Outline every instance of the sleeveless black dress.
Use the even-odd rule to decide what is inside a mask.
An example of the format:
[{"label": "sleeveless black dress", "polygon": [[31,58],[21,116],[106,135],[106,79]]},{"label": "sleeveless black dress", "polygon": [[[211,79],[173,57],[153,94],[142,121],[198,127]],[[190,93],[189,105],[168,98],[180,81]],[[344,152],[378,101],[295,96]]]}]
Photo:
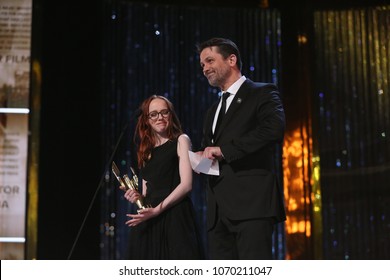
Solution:
[{"label": "sleeveless black dress", "polygon": [[[187,196],[178,203],[165,211],[158,216],[146,221],[131,229],[129,244],[129,259],[150,259],[154,260],[191,259],[203,259],[203,253],[200,236],[196,223],[192,200]],[[140,172],[141,177],[147,181],[147,194],[145,198],[145,202],[155,207],[169,195],[180,182],[179,169],[179,161],[177,153],[177,139],[157,147],[152,150],[151,158]]]}]

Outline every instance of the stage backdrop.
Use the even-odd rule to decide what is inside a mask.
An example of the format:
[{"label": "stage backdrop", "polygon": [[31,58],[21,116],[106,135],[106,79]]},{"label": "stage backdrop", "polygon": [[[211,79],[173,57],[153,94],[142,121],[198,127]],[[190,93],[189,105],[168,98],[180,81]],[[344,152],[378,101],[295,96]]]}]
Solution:
[{"label": "stage backdrop", "polygon": [[316,63],[316,91],[314,92],[316,125],[318,125],[318,141],[322,195],[323,233],[323,250],[325,259],[390,259],[390,95],[390,6],[361,9],[318,11],[314,14],[315,21]]},{"label": "stage backdrop", "polygon": [[25,227],[26,222],[27,176],[29,101],[30,69],[30,41],[32,5],[32,0],[0,0],[0,7],[0,134],[0,259],[25,259],[26,232]]},{"label": "stage backdrop", "polygon": [[[390,15],[388,6],[342,10],[306,10],[302,13],[284,10],[282,19],[278,11],[241,8],[157,5],[116,1],[107,1],[104,8],[106,12],[105,19],[103,62],[104,91],[102,125],[104,132],[103,155],[108,161],[120,139],[114,159],[124,173],[136,164],[132,140],[135,122],[131,116],[141,101],[152,94],[160,94],[172,99],[185,130],[191,136],[195,149],[199,146],[204,112],[218,97],[218,90],[210,87],[201,73],[194,44],[214,36],[228,37],[236,41],[242,52],[244,65],[243,72],[249,78],[278,84],[292,95],[283,97],[287,111],[300,109],[300,119],[288,119],[283,154],[284,189],[288,218],[284,228],[279,227],[274,237],[274,253],[276,259],[389,259],[390,213],[390,194],[389,190],[390,172],[390,130],[389,71]],[[116,182],[108,168],[102,194],[101,255],[103,259],[126,259],[126,247],[129,229],[124,226],[125,213],[135,210],[123,198]],[[195,175],[193,196],[206,247],[204,179]],[[293,60],[299,73],[281,73],[283,67],[290,66]],[[289,26],[288,20],[293,12],[303,15]],[[299,46],[296,60],[288,58],[295,45]],[[280,76],[296,78],[287,84],[281,80]],[[125,123],[130,125],[124,131]],[[281,58],[281,48],[285,55]]]},{"label": "stage backdrop", "polygon": [[[103,63],[104,91],[102,126],[104,132],[103,157],[109,159],[126,124],[130,123],[113,158],[123,173],[128,171],[131,166],[136,167],[135,154],[132,140],[135,122],[131,116],[142,100],[153,94],[163,95],[170,99],[173,103],[186,133],[191,137],[194,149],[201,145],[203,117],[206,109],[214,102],[218,100],[218,90],[209,86],[200,69],[198,55],[196,51],[196,44],[211,37],[227,37],[236,42],[241,51],[243,60],[243,74],[255,81],[271,82],[279,84],[281,36],[280,29],[280,14],[274,10],[263,10],[259,8],[240,8],[185,6],[179,5],[174,6],[140,3],[132,3],[124,1],[107,1],[105,8],[105,19]],[[126,259],[127,241],[130,229],[124,225],[126,213],[135,211],[123,197],[123,193],[118,188],[118,183],[108,168],[106,179],[102,189],[101,259]],[[195,175],[192,199],[195,206],[205,246],[207,246],[205,227],[205,181],[203,177]],[[285,257],[285,242],[284,229],[281,225],[274,234],[274,257],[281,260]],[[274,167],[281,171],[281,162]]]}]

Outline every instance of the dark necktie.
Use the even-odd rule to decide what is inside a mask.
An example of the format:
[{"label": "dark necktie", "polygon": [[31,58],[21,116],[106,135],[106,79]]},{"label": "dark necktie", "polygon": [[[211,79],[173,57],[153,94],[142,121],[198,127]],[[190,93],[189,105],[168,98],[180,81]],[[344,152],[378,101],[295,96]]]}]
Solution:
[{"label": "dark necktie", "polygon": [[218,134],[217,133],[217,131],[220,126],[222,122],[222,120],[225,114],[226,108],[226,101],[230,94],[229,92],[225,92],[224,94],[223,92],[221,108],[219,112],[217,121],[216,126],[214,131],[214,135]]}]

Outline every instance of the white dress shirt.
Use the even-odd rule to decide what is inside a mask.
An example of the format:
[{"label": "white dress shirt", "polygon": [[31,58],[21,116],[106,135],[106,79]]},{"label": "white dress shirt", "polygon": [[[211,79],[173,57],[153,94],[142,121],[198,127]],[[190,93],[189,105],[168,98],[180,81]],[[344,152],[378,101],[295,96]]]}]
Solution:
[{"label": "white dress shirt", "polygon": [[[235,95],[239,89],[246,79],[246,77],[245,76],[241,76],[240,78],[227,89],[227,91],[220,92],[220,94],[218,95],[222,96],[224,92],[229,92],[230,94],[226,101],[226,113]],[[222,98],[220,98],[220,101],[217,109],[215,114],[212,128],[213,132],[214,132],[218,117],[222,102]]]}]

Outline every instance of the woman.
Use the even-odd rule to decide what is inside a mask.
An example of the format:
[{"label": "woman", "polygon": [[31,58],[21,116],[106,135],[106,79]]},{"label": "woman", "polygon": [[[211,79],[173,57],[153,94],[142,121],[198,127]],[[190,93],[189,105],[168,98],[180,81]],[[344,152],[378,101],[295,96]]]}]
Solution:
[{"label": "woman", "polygon": [[192,189],[192,172],[188,152],[191,147],[190,139],[187,135],[183,134],[180,123],[174,111],[172,103],[165,97],[154,95],[144,101],[141,105],[141,114],[136,125],[136,138],[138,142],[137,158],[142,180],[142,196],[138,191],[128,190],[124,195],[126,199],[133,203],[139,198],[143,199],[146,205],[151,205],[150,208],[139,210],[137,214],[126,214],[130,219],[125,223],[132,228],[130,242],[130,259],[203,259],[202,248],[195,220],[195,216],[192,203],[189,195]]}]

